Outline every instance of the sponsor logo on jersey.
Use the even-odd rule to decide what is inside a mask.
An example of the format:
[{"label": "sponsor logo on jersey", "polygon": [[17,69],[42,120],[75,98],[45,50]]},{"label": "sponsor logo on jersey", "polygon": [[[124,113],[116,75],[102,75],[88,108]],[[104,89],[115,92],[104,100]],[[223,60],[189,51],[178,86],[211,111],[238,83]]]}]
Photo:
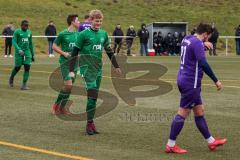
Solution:
[{"label": "sponsor logo on jersey", "polygon": [[93,50],[99,51],[97,50],[101,51],[102,49],[102,45],[100,43],[99,45],[95,45],[93,46]]},{"label": "sponsor logo on jersey", "polygon": [[25,42],[23,43],[28,42],[28,38],[22,38],[22,42]]},{"label": "sponsor logo on jersey", "polygon": [[70,44],[69,42],[69,47],[72,48],[77,45],[75,45],[75,42],[71,42]]}]

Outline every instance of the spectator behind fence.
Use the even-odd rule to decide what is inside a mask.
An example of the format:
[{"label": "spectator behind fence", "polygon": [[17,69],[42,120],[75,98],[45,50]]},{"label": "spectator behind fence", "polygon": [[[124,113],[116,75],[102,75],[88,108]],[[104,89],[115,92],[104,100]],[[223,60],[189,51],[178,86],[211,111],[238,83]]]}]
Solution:
[{"label": "spectator behind fence", "polygon": [[191,35],[194,35],[196,32],[197,28],[195,26],[191,32]]},{"label": "spectator behind fence", "polygon": [[153,35],[153,48],[155,51],[156,55],[160,54],[159,53],[158,49],[159,47],[158,35],[157,32],[154,32]]},{"label": "spectator behind fence", "polygon": [[181,34],[179,36],[180,43],[182,43],[182,41],[186,35],[186,33],[185,32],[181,32]]},{"label": "spectator behind fence", "polygon": [[178,32],[175,32],[173,36],[173,48],[174,46],[173,51],[174,49],[173,53],[174,51],[173,55],[179,55],[181,51],[181,45],[180,36]]},{"label": "spectator behind fence", "polygon": [[[57,34],[56,28],[53,22],[54,21],[49,21],[49,23],[45,30],[45,35],[48,36],[56,36]],[[48,39],[48,51],[49,57],[54,57],[52,46],[55,39],[55,37],[50,37],[46,38]]]},{"label": "spectator behind fence", "polygon": [[[120,50],[122,43],[123,38],[121,37],[118,37],[114,38],[114,53],[116,53],[116,48],[117,50],[117,55],[120,51]],[[124,36],[124,34],[121,28],[121,25],[119,24],[117,24],[116,28],[114,29],[116,30],[114,30],[112,35],[115,36]]]},{"label": "spectator behind fence", "polygon": [[141,25],[141,29],[139,29],[138,34],[137,34],[140,40],[140,50],[141,56],[145,55],[148,56],[148,45],[147,47],[148,43],[149,36],[149,32],[146,28],[146,26],[147,25],[143,24]]},{"label": "spectator behind fence", "polygon": [[157,56],[158,54],[160,56],[162,54],[163,50],[162,44],[163,40],[161,33],[162,32],[154,32],[153,35],[153,47]]},{"label": "spectator behind fence", "polygon": [[158,34],[158,44],[159,42],[158,50],[158,54],[161,55],[165,55],[164,44],[164,39],[161,31],[159,31]]},{"label": "spectator behind fence", "polygon": [[90,15],[89,17],[89,15],[85,15],[84,18],[84,22],[81,22],[79,28],[78,27],[78,32],[80,32],[91,27]]},{"label": "spectator behind fence", "polygon": [[[6,58],[8,57],[12,58],[13,56],[11,55],[12,43],[12,37],[5,37],[4,39],[5,43],[4,41],[5,45],[5,53],[4,57]],[[2,35],[7,36],[12,36],[14,32],[14,27],[12,23],[8,24],[3,30]]]},{"label": "spectator behind fence", "polygon": [[209,51],[209,55],[212,56],[212,55],[217,56],[216,49],[218,39],[219,35],[219,33],[217,29],[214,25],[214,23],[212,26],[213,32],[211,36],[208,41],[212,43],[213,45],[213,49],[210,49]]},{"label": "spectator behind fence", "polygon": [[174,49],[173,42],[174,44],[173,40],[174,42],[172,34],[170,33],[169,32],[165,38],[166,52],[167,50],[168,55],[173,55],[174,53]]},{"label": "spectator behind fence", "polygon": [[132,25],[130,26],[128,27],[130,28],[128,28],[126,36],[129,36],[126,38],[127,50],[127,56],[131,56],[131,49],[133,42],[135,36],[136,38],[136,33],[134,29],[134,26]]},{"label": "spectator behind fence", "polygon": [[[240,38],[236,38],[236,54],[240,56]],[[236,28],[235,35],[236,36],[240,36],[240,25]]]}]

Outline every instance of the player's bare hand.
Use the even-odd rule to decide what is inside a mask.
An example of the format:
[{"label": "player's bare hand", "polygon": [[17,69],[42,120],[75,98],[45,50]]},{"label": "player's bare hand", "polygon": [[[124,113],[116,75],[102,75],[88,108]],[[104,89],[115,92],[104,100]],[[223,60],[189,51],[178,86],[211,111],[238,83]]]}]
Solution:
[{"label": "player's bare hand", "polygon": [[72,56],[67,52],[64,52],[63,56],[68,59],[69,58]]},{"label": "player's bare hand", "polygon": [[69,75],[69,77],[74,78],[75,77],[75,73],[74,72],[70,72]]},{"label": "player's bare hand", "polygon": [[204,42],[204,46],[208,49],[213,49],[213,44],[210,42]]},{"label": "player's bare hand", "polygon": [[121,75],[122,73],[121,69],[119,68],[115,68],[115,73],[118,73],[116,74]]},{"label": "player's bare hand", "polygon": [[24,56],[24,54],[25,54],[23,50],[19,50],[19,52],[20,56]]},{"label": "player's bare hand", "polygon": [[217,88],[218,91],[222,89],[223,87],[221,82],[219,81],[218,80],[215,84]]}]

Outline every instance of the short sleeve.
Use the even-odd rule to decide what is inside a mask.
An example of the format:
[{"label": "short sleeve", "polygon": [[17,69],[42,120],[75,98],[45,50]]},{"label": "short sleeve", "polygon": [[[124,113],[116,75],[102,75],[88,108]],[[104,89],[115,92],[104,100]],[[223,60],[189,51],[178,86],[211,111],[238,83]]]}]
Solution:
[{"label": "short sleeve", "polygon": [[197,61],[199,61],[204,58],[206,58],[204,49],[204,45],[203,42],[199,41],[195,43],[193,50],[194,50],[194,54],[196,58]]},{"label": "short sleeve", "polygon": [[54,43],[58,45],[58,46],[62,44],[63,34],[60,33],[54,41]]}]

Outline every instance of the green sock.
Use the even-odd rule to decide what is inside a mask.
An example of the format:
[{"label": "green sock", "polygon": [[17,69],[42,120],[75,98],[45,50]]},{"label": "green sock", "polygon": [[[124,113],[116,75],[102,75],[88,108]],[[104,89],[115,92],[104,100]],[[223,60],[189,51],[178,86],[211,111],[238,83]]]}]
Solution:
[{"label": "green sock", "polygon": [[14,67],[11,73],[11,78],[13,79],[20,69],[20,67]]},{"label": "green sock", "polygon": [[66,105],[69,99],[70,95],[69,91],[68,93],[66,92],[63,97],[61,103],[60,101],[61,107],[62,108],[64,108]]},{"label": "green sock", "polygon": [[86,111],[87,113],[87,120],[93,120],[95,113],[96,108],[96,104],[97,100],[96,99],[88,98]]},{"label": "green sock", "polygon": [[56,104],[61,104],[61,106],[65,106],[70,96],[70,92],[68,92],[63,90],[62,89],[59,93],[58,97],[55,103]]},{"label": "green sock", "polygon": [[23,78],[23,83],[26,84],[29,78],[29,71],[24,71]]}]

